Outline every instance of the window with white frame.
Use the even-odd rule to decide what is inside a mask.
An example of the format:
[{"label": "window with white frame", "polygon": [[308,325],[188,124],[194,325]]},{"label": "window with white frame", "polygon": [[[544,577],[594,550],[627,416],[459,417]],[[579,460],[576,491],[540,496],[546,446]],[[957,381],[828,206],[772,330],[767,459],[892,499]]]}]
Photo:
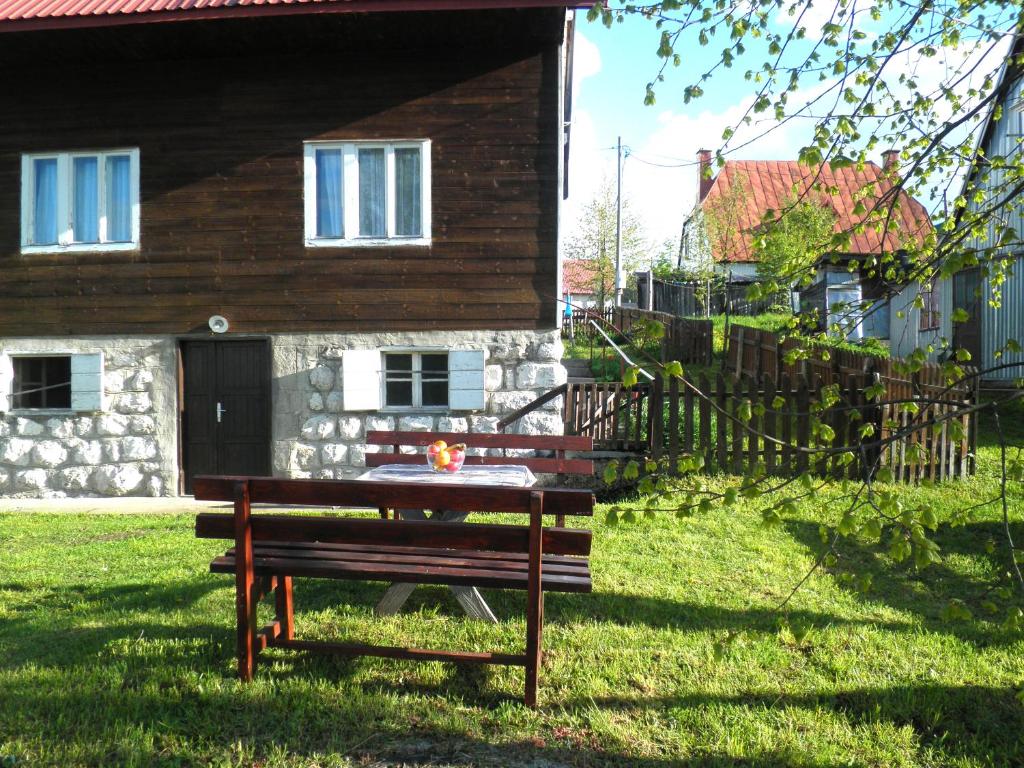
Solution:
[{"label": "window with white frame", "polygon": [[409,244],[426,245],[430,240],[430,142],[426,140],[410,141],[364,142],[307,142],[304,151],[305,205],[305,240],[309,246],[349,246]]},{"label": "window with white frame", "polygon": [[384,393],[383,404],[387,407],[446,407],[449,403],[449,379],[448,354],[444,352],[389,352],[384,354],[384,374],[383,379]]},{"label": "window with white frame", "polygon": [[139,240],[139,153],[136,149],[22,155],[22,251],[127,250],[137,248]]}]

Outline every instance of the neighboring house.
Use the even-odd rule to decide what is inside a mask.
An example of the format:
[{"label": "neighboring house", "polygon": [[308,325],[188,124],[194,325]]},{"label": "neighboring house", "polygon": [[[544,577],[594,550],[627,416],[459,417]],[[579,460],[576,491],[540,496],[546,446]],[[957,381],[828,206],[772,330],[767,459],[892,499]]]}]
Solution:
[{"label": "neighboring house", "polygon": [[[907,321],[893,336],[893,352],[904,355],[917,348],[934,347],[933,357],[947,357],[956,349],[965,349],[971,354],[971,364],[983,370],[1004,366],[985,375],[986,380],[1009,382],[1024,377],[1024,366],[1007,365],[1024,362],[1024,355],[1007,350],[1010,340],[1024,344],[1024,223],[1020,208],[1020,194],[1013,190],[1019,182],[1016,170],[999,169],[1002,157],[1011,163],[1020,162],[1024,139],[1024,72],[1020,63],[1013,61],[1024,54],[1024,36],[1018,36],[1014,43],[1013,56],[1008,56],[996,88],[1001,98],[994,102],[980,133],[974,163],[964,183],[973,186],[978,183],[982,170],[989,173],[980,183],[986,194],[985,208],[1002,201],[1002,214],[992,217],[985,238],[971,237],[964,240],[963,248],[969,251],[988,249],[1001,240],[996,227],[1012,226],[1021,240],[1005,248],[999,256],[1008,260],[1009,270],[1000,286],[1001,306],[995,308],[988,303],[994,289],[984,267],[974,267],[955,274],[951,279],[937,280],[922,297],[926,310],[922,313],[914,305],[918,286],[909,286],[893,303],[905,309]],[[953,323],[953,312],[963,309],[969,319],[965,322]],[[968,209],[975,209],[977,202],[973,194],[968,194]]]},{"label": "neighboring house", "polygon": [[[867,216],[855,210],[860,200],[869,211],[877,197],[865,196],[861,191],[873,188],[882,196],[892,187],[884,172],[896,161],[896,153],[885,153],[883,167],[869,161],[862,169],[852,167],[812,169],[795,161],[727,161],[715,178],[704,177],[711,163],[711,152],[702,149],[698,156],[701,171],[698,200],[691,222],[711,209],[725,225],[722,234],[697,244],[700,235],[685,231],[683,241],[686,248],[703,248],[709,251],[717,273],[730,278],[732,282],[753,282],[757,279],[758,257],[752,238],[769,211],[782,211],[795,194],[806,195],[812,184],[838,189],[838,195],[812,191],[807,197],[829,207],[834,214],[836,231],[853,231]],[[879,278],[868,275],[865,269],[851,272],[847,266],[852,259],[859,262],[883,252],[898,253],[910,244],[920,244],[933,229],[925,207],[902,192],[898,195],[897,223],[884,237],[870,225],[852,235],[848,253],[828,254],[819,264],[814,285],[801,292],[801,305],[818,310],[824,323],[831,324],[836,318],[830,308],[839,303],[850,305],[877,299],[877,303],[850,323],[850,336],[888,338],[890,333],[890,312],[886,297],[892,290]]]},{"label": "neighboring house", "polygon": [[[599,270],[593,261],[588,259],[565,259],[562,264],[562,307],[567,305],[573,308],[592,308],[598,305],[600,298],[598,293],[599,279]],[[609,285],[604,296],[611,298],[612,289]]]},{"label": "neighboring house", "polygon": [[[567,0],[327,0],[305,3],[212,0],[201,4],[65,3],[58,0],[0,0],[0,59],[6,72],[0,118],[0,495],[176,495],[199,473],[341,478],[359,474],[367,452],[366,429],[493,431],[498,418],[564,381],[558,326],[559,217],[568,135],[566,97],[572,19]],[[522,420],[523,432],[562,432],[554,404]]]}]

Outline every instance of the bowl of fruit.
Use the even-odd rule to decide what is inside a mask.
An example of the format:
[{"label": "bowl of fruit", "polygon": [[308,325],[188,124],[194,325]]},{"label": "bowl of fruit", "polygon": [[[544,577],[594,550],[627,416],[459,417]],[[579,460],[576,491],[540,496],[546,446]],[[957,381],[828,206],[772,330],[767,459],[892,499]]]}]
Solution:
[{"label": "bowl of fruit", "polygon": [[451,473],[458,472],[464,464],[467,446],[463,443],[448,445],[444,440],[438,440],[427,447],[426,458],[427,465],[436,472],[447,472]]}]

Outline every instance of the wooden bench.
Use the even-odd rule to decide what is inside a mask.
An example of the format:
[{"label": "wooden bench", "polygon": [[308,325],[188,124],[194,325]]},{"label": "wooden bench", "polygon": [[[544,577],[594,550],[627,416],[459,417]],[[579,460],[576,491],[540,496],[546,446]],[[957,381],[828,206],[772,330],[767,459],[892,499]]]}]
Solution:
[{"label": "wooden bench", "polygon": [[[439,439],[451,444],[464,442],[469,449],[523,450],[553,452],[553,456],[475,456],[467,454],[464,465],[506,465],[511,464],[525,466],[533,472],[563,475],[579,475],[591,477],[595,474],[593,460],[566,456],[566,452],[593,451],[593,438],[585,436],[547,436],[492,433],[450,433],[370,430],[366,436],[367,445],[392,446],[392,453],[367,453],[365,458],[368,468],[392,464],[424,464],[424,449]],[[415,453],[401,453],[402,446],[417,449]],[[564,518],[556,518],[556,525],[564,525]]]},{"label": "wooden bench", "polygon": [[[544,591],[591,592],[592,585],[588,558],[591,546],[591,531],[543,526],[543,515],[593,515],[594,496],[588,491],[472,486],[437,486],[359,481],[330,481],[235,477],[197,477],[194,482],[195,499],[234,502],[234,513],[199,513],[196,522],[196,537],[234,540],[234,546],[211,562],[210,572],[235,574],[238,674],[243,681],[252,680],[258,654],[267,647],[417,660],[520,665],[526,668],[525,704],[535,707],[541,655]],[[527,592],[526,652],[522,654],[466,652],[298,640],[294,635],[292,584],[294,577],[404,582],[522,590]],[[529,526],[311,516],[251,512],[253,503],[288,504],[389,509],[412,507],[527,514]],[[273,590],[275,603],[275,619],[261,629],[256,626],[256,604]]]}]

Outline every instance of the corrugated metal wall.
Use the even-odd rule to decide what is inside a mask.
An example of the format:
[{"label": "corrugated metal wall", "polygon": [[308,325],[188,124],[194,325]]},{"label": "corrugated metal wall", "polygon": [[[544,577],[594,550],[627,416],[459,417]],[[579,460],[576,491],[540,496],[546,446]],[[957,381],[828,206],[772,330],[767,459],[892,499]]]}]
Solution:
[{"label": "corrugated metal wall", "polygon": [[[1008,340],[1013,339],[1024,344],[1024,261],[1021,257],[1024,247],[1017,246],[1005,255],[1013,260],[1013,275],[1008,275],[1002,287],[1002,302],[999,308],[990,307],[991,287],[987,279],[983,282],[981,342],[981,359],[973,362],[983,369],[1011,362],[1024,362],[1024,354],[1003,354],[998,360],[995,354],[1004,348]],[[1008,157],[1019,155],[1022,151],[1021,138],[1024,134],[1024,114],[1018,106],[1024,96],[1024,79],[1020,79],[1011,88],[999,118],[989,127],[990,135],[983,149],[986,156],[1002,155]],[[952,280],[942,284],[941,305],[942,336],[952,338]],[[1015,204],[1007,207],[1004,221],[1015,227],[1020,237],[1024,240],[1024,216]],[[995,222],[990,223],[987,240],[970,239],[966,241],[967,247],[983,249],[998,241]],[[995,372],[985,378],[1010,379],[1024,377],[1024,366],[1017,368]],[[996,192],[1005,184],[1005,171],[993,171],[987,185]]]}]

